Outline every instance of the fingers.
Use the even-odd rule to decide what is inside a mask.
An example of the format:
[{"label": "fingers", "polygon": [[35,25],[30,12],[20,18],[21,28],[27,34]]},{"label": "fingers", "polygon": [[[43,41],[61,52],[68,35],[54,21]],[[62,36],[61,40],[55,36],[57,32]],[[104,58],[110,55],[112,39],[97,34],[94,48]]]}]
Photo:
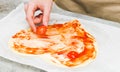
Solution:
[{"label": "fingers", "polygon": [[41,14],[40,14],[35,17],[34,18],[34,24],[37,24],[42,22],[43,15]]},{"label": "fingers", "polygon": [[43,25],[47,26],[49,21],[50,14],[52,6],[52,0],[46,5],[45,5],[43,13]]},{"label": "fingers", "polygon": [[50,13],[51,8],[49,7],[45,7],[43,14],[43,25],[47,26],[49,21]]},{"label": "fingers", "polygon": [[[36,28],[35,24],[41,23],[41,21],[43,25],[47,26],[49,19],[51,9],[52,5],[52,0],[32,0],[27,4],[25,4],[25,5],[24,9],[25,7],[26,19],[27,21],[30,26],[34,32],[36,32]],[[34,14],[37,9],[38,11],[38,9],[42,11],[43,13],[43,15],[42,15],[38,14],[40,15],[34,17]]]},{"label": "fingers", "polygon": [[34,32],[36,32],[36,28],[34,22],[33,21],[34,13],[36,9],[34,4],[30,3],[32,4],[28,3],[31,5],[26,4],[25,6],[26,18],[27,21],[30,26]]}]

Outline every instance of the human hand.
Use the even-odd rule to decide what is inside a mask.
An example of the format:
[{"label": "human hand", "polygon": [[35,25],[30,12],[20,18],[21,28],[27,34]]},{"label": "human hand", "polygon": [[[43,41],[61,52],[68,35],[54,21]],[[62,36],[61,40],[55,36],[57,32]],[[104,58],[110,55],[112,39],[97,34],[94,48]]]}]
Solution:
[{"label": "human hand", "polygon": [[[25,8],[26,18],[27,21],[31,28],[32,28],[33,32],[36,32],[36,28],[35,24],[41,23],[41,21],[43,25],[47,26],[49,19],[51,9],[53,1],[51,0],[30,0],[26,5],[25,3],[25,7],[23,8]],[[40,14],[36,16],[34,16],[34,14],[37,10],[41,10],[42,14]]]}]

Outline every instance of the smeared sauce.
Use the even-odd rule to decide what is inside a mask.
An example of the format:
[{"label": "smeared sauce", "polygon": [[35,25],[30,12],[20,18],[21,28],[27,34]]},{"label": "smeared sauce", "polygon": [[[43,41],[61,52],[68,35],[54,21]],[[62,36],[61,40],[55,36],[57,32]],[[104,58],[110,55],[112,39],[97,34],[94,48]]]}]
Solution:
[{"label": "smeared sauce", "polygon": [[[56,59],[62,64],[68,67],[72,67],[77,66],[83,64],[89,60],[94,59],[95,59],[96,56],[95,41],[94,37],[87,32],[83,29],[78,21],[79,20],[73,20],[75,21],[68,22],[64,24],[56,24],[47,26],[46,35],[46,37],[39,36],[32,32],[32,30],[22,30],[14,35],[13,37],[12,35],[12,48],[17,51],[21,53],[27,54],[38,55],[49,53],[50,55]],[[34,46],[30,43],[32,43],[36,46]],[[56,63],[56,61],[52,60],[52,61]],[[31,42],[34,41],[37,40],[36,42]],[[26,42],[24,41],[25,39],[26,41]],[[44,45],[41,45],[42,44]]]},{"label": "smeared sauce", "polygon": [[[90,59],[94,59],[96,56],[96,52],[94,44],[94,40],[95,41],[93,37],[85,31],[84,30],[84,35],[82,37],[78,36],[76,36],[72,37],[72,38],[81,40],[81,38],[84,44],[84,49],[81,53],[77,54],[74,55],[76,56],[72,58],[70,57],[71,58],[67,57],[71,60],[65,61],[67,62],[61,61],[61,63],[69,67],[73,67],[77,65],[79,65],[78,62],[80,62],[80,65],[81,64]],[[71,45],[71,46],[75,46],[76,42],[72,42]],[[58,52],[58,54],[64,54],[64,52]],[[89,35],[89,36],[88,37],[88,35]]]}]

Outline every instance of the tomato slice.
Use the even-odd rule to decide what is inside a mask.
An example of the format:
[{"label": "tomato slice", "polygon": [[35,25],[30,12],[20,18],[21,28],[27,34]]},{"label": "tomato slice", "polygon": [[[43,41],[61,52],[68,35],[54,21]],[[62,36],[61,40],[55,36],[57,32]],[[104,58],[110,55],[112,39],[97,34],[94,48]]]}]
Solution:
[{"label": "tomato slice", "polygon": [[47,27],[45,26],[38,26],[36,29],[36,34],[39,35],[46,35]]},{"label": "tomato slice", "polygon": [[79,53],[75,51],[70,51],[67,55],[68,58],[70,59],[74,59],[78,57],[79,55]]}]

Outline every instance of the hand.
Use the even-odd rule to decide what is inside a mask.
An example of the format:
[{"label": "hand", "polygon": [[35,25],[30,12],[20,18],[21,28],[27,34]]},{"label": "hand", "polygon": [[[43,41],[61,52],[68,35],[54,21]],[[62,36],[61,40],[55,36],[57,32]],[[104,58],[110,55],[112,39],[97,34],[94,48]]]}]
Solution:
[{"label": "hand", "polygon": [[[36,28],[35,24],[41,23],[41,21],[43,25],[47,26],[49,19],[51,9],[53,1],[51,0],[29,0],[31,1],[24,5],[26,6],[23,8],[25,8],[26,18],[27,21],[30,26],[34,32],[36,32]],[[35,11],[38,11],[36,10],[41,10],[42,12],[43,13],[36,16],[34,16]]]}]

